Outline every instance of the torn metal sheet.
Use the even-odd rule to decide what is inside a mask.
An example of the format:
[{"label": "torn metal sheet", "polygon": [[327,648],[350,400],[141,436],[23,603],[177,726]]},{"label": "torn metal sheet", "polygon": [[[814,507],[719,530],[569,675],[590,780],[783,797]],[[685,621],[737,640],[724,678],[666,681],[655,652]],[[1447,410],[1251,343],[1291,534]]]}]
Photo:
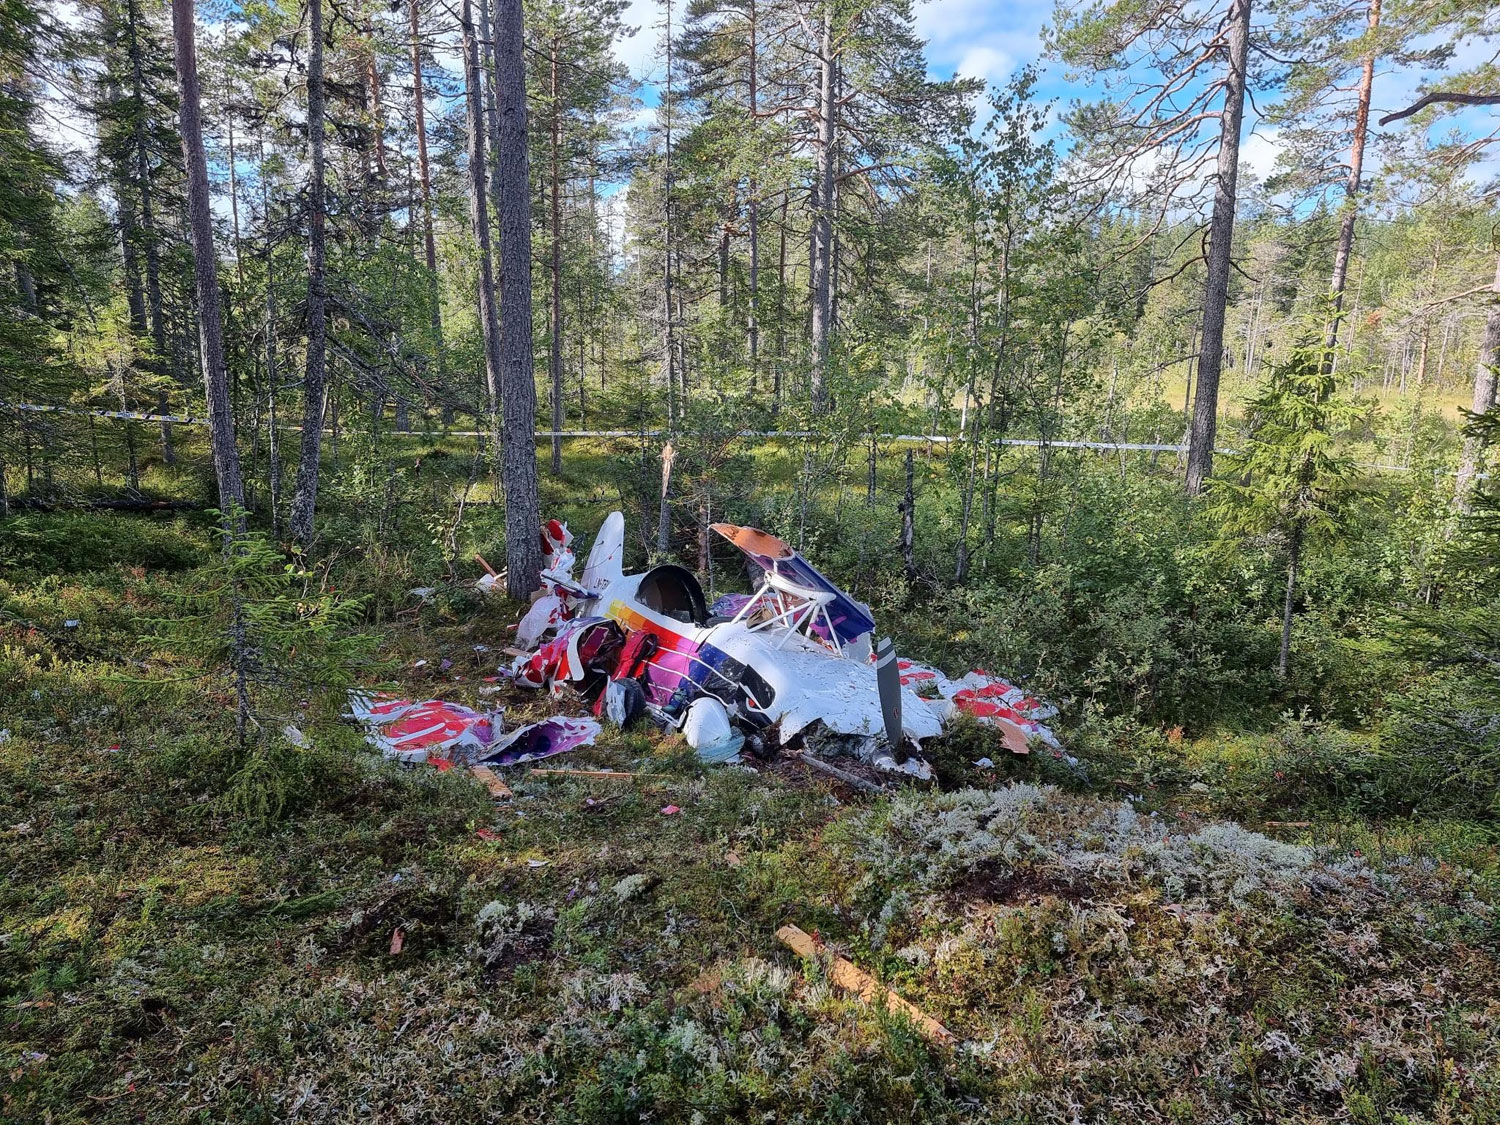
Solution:
[{"label": "torn metal sheet", "polygon": [[488,751],[501,725],[499,713],[487,714],[462,705],[441,700],[412,701],[385,695],[350,694],[350,713],[368,728],[367,740],[388,757],[407,763],[420,763],[439,758],[469,760]]},{"label": "torn metal sheet", "polygon": [[1015,753],[1026,753],[1029,740],[1035,738],[1055,750],[1061,746],[1053,732],[1041,721],[1056,716],[1056,708],[1038,700],[1004,679],[982,670],[971,671],[958,679],[950,679],[937,669],[913,661],[900,660],[898,665],[902,684],[934,697],[927,701],[940,712],[945,720],[954,713],[963,712],[1000,730],[1004,744]]},{"label": "torn metal sheet", "polygon": [[487,714],[457,703],[435,699],[415,701],[387,694],[352,692],[348,714],[367,727],[367,741],[387,757],[409,764],[430,762],[444,768],[452,763],[502,765],[538,760],[591,744],[603,728],[596,720],[584,717],[556,716],[503,732],[503,710]]},{"label": "torn metal sheet", "polygon": [[509,765],[544,759],[593,743],[602,729],[598,722],[589,718],[556,716],[520,727],[501,736],[478,761],[490,765]]}]

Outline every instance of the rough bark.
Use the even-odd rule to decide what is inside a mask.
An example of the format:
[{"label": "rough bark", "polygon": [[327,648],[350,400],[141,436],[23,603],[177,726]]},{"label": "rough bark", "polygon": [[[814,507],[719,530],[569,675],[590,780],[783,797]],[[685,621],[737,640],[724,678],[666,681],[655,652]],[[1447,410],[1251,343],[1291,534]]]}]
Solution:
[{"label": "rough bark", "polygon": [[[1471,409],[1476,414],[1483,414],[1497,406],[1497,366],[1500,362],[1500,259],[1497,259],[1496,271],[1493,287],[1492,303],[1488,311],[1476,365]],[[1485,450],[1483,442],[1476,435],[1466,438],[1463,446],[1455,493],[1461,510],[1468,511],[1472,503],[1472,496]]]},{"label": "rough bark", "polygon": [[323,0],[309,0],[309,48],[307,74],[307,129],[310,164],[309,197],[309,265],[306,306],[307,350],[303,389],[303,410],[299,460],[289,522],[290,533],[305,549],[311,545],[319,480],[323,414],[326,395],[326,260],[325,119]]},{"label": "rough bark", "polygon": [[[218,490],[219,507],[226,519],[226,530],[243,528],[243,491],[226,367],[207,168],[203,145],[199,82],[196,63],[194,0],[172,0],[172,13],[176,68],[180,95],[179,126],[187,178],[189,225],[199,317],[204,384],[210,424],[209,431]],[[231,513],[239,513],[231,525]]]},{"label": "rough bark", "polygon": [[486,122],[479,45],[475,36],[471,0],[464,0],[462,8],[466,88],[469,197],[471,225],[479,257],[478,304],[485,359],[486,382],[490,406],[491,455],[499,478],[502,444],[501,401],[502,369],[501,336],[494,278],[489,202],[486,181]]},{"label": "rough bark", "polygon": [[[1330,289],[1331,295],[1331,316],[1325,340],[1324,372],[1331,372],[1339,336],[1349,261],[1351,257],[1361,184],[1364,152],[1367,139],[1375,63],[1374,48],[1363,57],[1349,157],[1349,173],[1346,184]],[[1367,16],[1367,28],[1372,34],[1379,26],[1381,15],[1381,0],[1370,0]]]},{"label": "rough bark", "polygon": [[1232,0],[1226,32],[1227,69],[1215,182],[1215,195],[1210,228],[1198,370],[1198,385],[1189,437],[1186,482],[1188,495],[1200,495],[1212,471],[1225,320],[1237,195],[1237,174],[1246,85],[1251,0]]},{"label": "rough bark", "polygon": [[522,0],[499,0],[496,11],[497,91],[501,139],[496,164],[502,207],[500,212],[502,337],[504,434],[504,485],[506,532],[507,588],[513,598],[525,597],[537,587],[540,570],[540,529],[535,441],[536,390],[534,381],[531,294],[531,239]]},{"label": "rough bark", "polygon": [[831,2],[824,4],[819,57],[818,115],[810,257],[812,301],[810,334],[812,353],[811,391],[814,409],[821,412],[827,405],[827,369],[833,300],[832,271],[835,117],[837,110],[834,97],[835,61],[833,51],[833,10]]},{"label": "rough bark", "polygon": [[554,476],[561,474],[561,439],[558,433],[563,427],[563,341],[562,262],[561,252],[562,230],[560,191],[561,187],[561,106],[559,90],[559,43],[555,30],[550,45],[550,149],[549,172],[550,216],[550,305],[551,335],[549,357],[551,422],[553,433],[551,441],[551,471]]}]

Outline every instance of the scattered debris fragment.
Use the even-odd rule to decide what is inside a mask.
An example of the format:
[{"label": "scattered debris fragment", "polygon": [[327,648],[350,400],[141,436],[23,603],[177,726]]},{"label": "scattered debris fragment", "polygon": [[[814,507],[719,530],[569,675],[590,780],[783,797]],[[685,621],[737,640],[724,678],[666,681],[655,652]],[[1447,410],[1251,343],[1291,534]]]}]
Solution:
[{"label": "scattered debris fragment", "polygon": [[775,931],[777,938],[803,958],[817,960],[825,965],[828,977],[836,986],[857,995],[867,1003],[883,1006],[889,1011],[903,1013],[909,1017],[915,1027],[931,1040],[943,1043],[953,1043],[955,1036],[945,1026],[856,966],[851,962],[826,950],[819,941],[796,926],[788,924]]},{"label": "scattered debris fragment", "polygon": [[461,757],[467,761],[483,760],[500,726],[500,713],[486,714],[459,704],[438,700],[412,701],[383,693],[367,694],[355,692],[350,695],[350,714],[368,728],[367,740],[388,757],[407,763],[424,763],[431,757]]},{"label": "scattered debris fragment", "polygon": [[594,742],[602,728],[596,720],[589,718],[556,716],[515,729],[497,739],[482,759],[493,764],[510,765],[544,759]]},{"label": "scattered debris fragment", "polygon": [[510,765],[547,758],[592,743],[602,729],[596,720],[585,717],[556,716],[503,732],[503,709],[488,714],[456,703],[435,699],[416,702],[383,693],[368,694],[355,692],[350,695],[350,715],[367,726],[367,740],[388,757],[410,764],[430,762],[442,769],[456,761],[465,764]]},{"label": "scattered debris fragment", "polygon": [[670,804],[663,807],[660,811],[662,815],[669,816],[675,815],[681,812],[681,809],[675,805]]},{"label": "scattered debris fragment", "polygon": [[405,937],[404,930],[398,926],[393,930],[389,945],[389,951],[390,955],[397,955],[401,953],[404,946],[404,941]]},{"label": "scattered debris fragment", "polygon": [[580,769],[534,768],[528,772],[533,776],[564,776],[609,779],[633,779],[635,774],[623,771],[603,769]]},{"label": "scattered debris fragment", "polygon": [[934,696],[927,701],[947,719],[956,712],[966,713],[999,729],[1006,747],[1016,753],[1028,753],[1030,739],[1035,738],[1055,749],[1061,746],[1052,731],[1040,721],[1056,716],[1056,709],[1026,694],[1024,690],[984,670],[974,670],[953,681],[931,666],[900,659],[899,664],[901,684]]}]

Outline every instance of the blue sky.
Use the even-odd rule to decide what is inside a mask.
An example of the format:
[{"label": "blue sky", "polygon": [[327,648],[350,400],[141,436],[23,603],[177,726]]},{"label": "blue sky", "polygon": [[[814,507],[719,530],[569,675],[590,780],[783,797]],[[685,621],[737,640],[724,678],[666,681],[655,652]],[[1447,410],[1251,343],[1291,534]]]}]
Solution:
[{"label": "blue sky", "polygon": [[[1039,68],[1038,96],[1066,104],[1070,99],[1087,94],[1086,88],[1068,81],[1061,65],[1044,59],[1041,32],[1053,17],[1053,0],[924,0],[914,8],[916,31],[925,41],[929,73],[936,78],[965,77],[980,78],[993,85],[1003,83],[1021,66],[1034,62]],[[616,44],[615,53],[646,84],[641,94],[647,108],[641,116],[648,119],[657,99],[653,83],[660,78],[662,69],[658,51],[663,10],[662,0],[632,0],[625,17],[626,25],[639,28],[635,36]],[[1257,176],[1265,177],[1275,163],[1274,131],[1256,127],[1248,122],[1242,156]],[[679,12],[684,5],[674,0],[674,9]]]}]

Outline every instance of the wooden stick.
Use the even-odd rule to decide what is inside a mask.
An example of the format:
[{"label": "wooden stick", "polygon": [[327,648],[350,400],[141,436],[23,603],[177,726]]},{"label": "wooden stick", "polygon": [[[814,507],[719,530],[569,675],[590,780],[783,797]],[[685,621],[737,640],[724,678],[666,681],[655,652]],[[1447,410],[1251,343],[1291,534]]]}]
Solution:
[{"label": "wooden stick", "polygon": [[827,763],[807,752],[803,752],[799,756],[804,763],[849,785],[861,790],[878,794],[885,794],[889,792],[881,786]]},{"label": "wooden stick", "polygon": [[481,766],[473,766],[470,773],[484,785],[494,799],[510,799],[513,795],[512,791],[505,782],[498,777],[489,767]]},{"label": "wooden stick", "polygon": [[489,575],[493,577],[497,576],[496,572],[486,560],[476,551],[474,557]]},{"label": "wooden stick", "polygon": [[790,923],[777,930],[776,937],[801,957],[825,961],[829,979],[840,988],[858,995],[866,1002],[884,1006],[888,1011],[905,1013],[924,1035],[937,1042],[951,1043],[955,1036],[946,1027],[845,959],[827,952],[810,935]]},{"label": "wooden stick", "polygon": [[637,775],[627,772],[603,769],[598,770],[576,769],[551,769],[533,768],[528,773],[533,776],[567,776],[612,779],[632,779]]}]

